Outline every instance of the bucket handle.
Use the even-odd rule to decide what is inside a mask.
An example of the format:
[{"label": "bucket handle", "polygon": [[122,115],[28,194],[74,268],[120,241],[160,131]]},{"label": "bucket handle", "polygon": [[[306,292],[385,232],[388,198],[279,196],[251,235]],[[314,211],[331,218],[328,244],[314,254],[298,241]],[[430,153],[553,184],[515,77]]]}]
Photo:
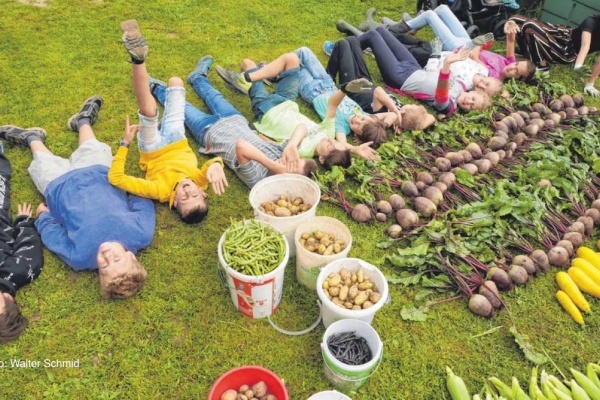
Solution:
[{"label": "bucket handle", "polygon": [[[230,286],[227,282],[226,278],[224,274],[225,273],[224,268],[219,264],[221,263],[217,263],[217,269],[222,285],[223,286],[229,289],[238,290],[234,286]],[[263,283],[263,279],[261,278],[257,280],[256,284],[260,285],[261,284]]]},{"label": "bucket handle", "polygon": [[331,373],[335,376],[341,380],[346,381],[357,382],[365,380],[373,376],[378,369],[381,364],[383,357],[383,352],[381,355],[374,369],[368,376],[359,378],[360,379],[351,379],[345,376],[340,375],[330,367],[325,358],[324,349],[324,345],[325,344],[321,343],[321,350],[323,360],[326,368],[328,368]]},{"label": "bucket handle", "polygon": [[297,336],[305,334],[310,332],[318,326],[321,321],[322,317],[322,308],[321,304],[319,300],[316,301],[319,307],[319,315],[317,320],[309,327],[303,330],[299,331],[288,331],[283,329],[279,327],[271,320],[271,315],[268,316],[268,320],[272,327],[281,333],[290,336]]}]

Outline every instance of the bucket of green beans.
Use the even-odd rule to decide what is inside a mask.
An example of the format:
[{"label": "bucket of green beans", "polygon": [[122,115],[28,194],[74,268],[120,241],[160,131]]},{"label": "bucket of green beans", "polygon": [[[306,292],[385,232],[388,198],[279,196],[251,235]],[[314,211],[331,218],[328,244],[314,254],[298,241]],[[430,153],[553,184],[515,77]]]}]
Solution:
[{"label": "bucket of green beans", "polygon": [[276,311],[281,301],[285,268],[289,259],[289,245],[285,237],[278,229],[266,222],[257,220],[246,220],[232,221],[230,226],[219,240],[218,253],[220,265],[219,270],[222,280],[228,287],[234,305],[242,314],[252,318],[266,318]]}]

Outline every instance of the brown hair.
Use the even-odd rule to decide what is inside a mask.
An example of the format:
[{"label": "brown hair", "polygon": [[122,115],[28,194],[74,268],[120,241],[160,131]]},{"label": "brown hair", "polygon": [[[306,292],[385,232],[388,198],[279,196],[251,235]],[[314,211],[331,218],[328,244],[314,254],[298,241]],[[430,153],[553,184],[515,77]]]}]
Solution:
[{"label": "brown hair", "polygon": [[303,168],[303,172],[305,176],[310,177],[315,173],[318,167],[317,166],[316,162],[312,159],[304,159],[305,163]]},{"label": "brown hair", "polygon": [[208,213],[208,198],[202,197],[203,202],[196,207],[192,209],[186,214],[184,215],[179,205],[176,208],[181,220],[187,224],[193,224],[201,222],[205,218]]},{"label": "brown hair", "polygon": [[387,127],[385,123],[375,116],[371,116],[372,122],[366,122],[362,129],[362,134],[358,136],[362,142],[373,142],[373,146],[375,148],[388,141],[387,132]]},{"label": "brown hair", "polygon": [[536,67],[534,63],[530,60],[522,60],[526,63],[527,69],[527,74],[520,77],[519,80],[521,80],[525,82],[528,82],[532,80],[536,72]]},{"label": "brown hair", "polygon": [[334,166],[340,166],[344,168],[350,167],[351,163],[351,155],[350,150],[332,150],[328,155],[324,157],[323,165],[328,169],[330,169]]},{"label": "brown hair", "polygon": [[101,274],[100,277],[100,291],[103,297],[110,299],[124,299],[133,295],[142,289],[146,282],[147,272],[144,268],[133,255],[131,258],[131,267],[129,271],[121,275],[114,277],[109,280],[103,279]]},{"label": "brown hair", "polygon": [[414,108],[406,109],[402,119],[402,128],[409,130],[425,130],[429,125],[427,123],[427,118],[426,118],[428,114],[426,109],[422,106],[418,106],[418,108]]},{"label": "brown hair", "polygon": [[21,313],[19,308],[15,302],[11,301],[7,301],[5,304],[5,312],[0,315],[0,343],[6,343],[18,339],[28,325],[28,320]]}]

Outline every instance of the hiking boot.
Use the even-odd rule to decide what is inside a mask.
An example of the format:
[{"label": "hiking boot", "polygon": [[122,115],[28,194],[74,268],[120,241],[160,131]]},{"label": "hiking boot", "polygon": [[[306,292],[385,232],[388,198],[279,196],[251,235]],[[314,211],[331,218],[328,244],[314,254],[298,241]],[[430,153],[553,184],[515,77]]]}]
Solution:
[{"label": "hiking boot", "polygon": [[188,82],[191,84],[194,79],[199,76],[203,76],[207,77],[209,70],[213,63],[213,59],[211,55],[207,55],[202,57],[197,64],[196,69],[189,74],[187,78]]},{"label": "hiking boot", "polygon": [[351,25],[347,22],[343,20],[338,20],[336,23],[336,27],[339,32],[344,33],[349,36],[360,36],[363,32]]},{"label": "hiking boot", "polygon": [[384,16],[381,20],[381,23],[384,25],[392,25],[397,23],[397,21],[394,21],[389,18],[385,17]]},{"label": "hiking boot", "polygon": [[382,24],[380,24],[374,21],[373,17],[376,13],[376,9],[375,8],[371,8],[366,12],[365,17],[365,21],[360,24],[358,28],[359,30],[363,31],[367,31],[376,29],[376,28]]},{"label": "hiking boot", "polygon": [[123,32],[122,41],[131,58],[134,63],[140,64],[144,62],[148,53],[148,46],[146,40],[140,32],[137,21],[135,19],[122,22],[120,26]]},{"label": "hiking boot", "polygon": [[93,125],[99,119],[99,112],[103,104],[103,97],[95,95],[89,98],[84,102],[79,112],[71,116],[68,121],[68,127],[75,132],[79,132],[78,121],[83,118],[86,118],[90,120],[89,125]]},{"label": "hiking boot", "polygon": [[[413,19],[410,15],[409,13],[404,13],[403,15],[403,19],[406,23],[407,22]],[[409,32],[410,35],[414,36],[420,29],[421,28],[414,28],[416,29],[411,29]],[[424,13],[426,11],[422,9],[420,10],[419,10],[416,16],[417,17],[418,17]]]},{"label": "hiking boot", "polygon": [[43,143],[46,137],[46,131],[42,128],[37,127],[29,128],[21,128],[16,126],[11,125],[7,125],[3,126],[0,126],[0,138],[5,140],[14,145],[29,146],[28,138],[32,137],[36,138]]},{"label": "hiking boot", "polygon": [[468,44],[467,47],[472,48],[479,46],[483,46],[489,43],[494,41],[494,37],[493,33],[486,33],[486,34],[475,37],[472,41],[474,47],[470,47]]},{"label": "hiking boot", "polygon": [[231,71],[227,70],[220,66],[216,66],[216,71],[219,76],[224,80],[226,87],[238,93],[247,95],[250,88],[253,84],[246,81],[243,73],[238,73]]},{"label": "hiking boot", "polygon": [[325,41],[323,44],[323,49],[326,55],[330,57],[335,46],[335,42],[329,41]]}]

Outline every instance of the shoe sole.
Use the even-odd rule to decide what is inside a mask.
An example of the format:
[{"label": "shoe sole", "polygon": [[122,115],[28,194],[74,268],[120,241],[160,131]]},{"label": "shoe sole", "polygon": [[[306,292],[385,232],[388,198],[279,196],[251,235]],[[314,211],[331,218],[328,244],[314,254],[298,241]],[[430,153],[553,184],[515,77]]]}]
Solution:
[{"label": "shoe sole", "polygon": [[147,54],[147,45],[140,46],[141,42],[144,38],[140,31],[139,26],[137,20],[133,19],[125,21],[120,24],[121,29],[123,32],[123,42],[126,49],[132,56],[135,55],[137,60],[144,61]]},{"label": "shoe sole", "polygon": [[224,82],[226,87],[235,92],[240,94],[247,95],[248,95],[248,91],[247,89],[233,83],[229,81],[230,77],[227,73],[228,71],[222,67],[218,66],[216,66],[215,70],[219,76]]},{"label": "shoe sole", "polygon": [[[42,138],[42,142],[44,142],[47,136],[47,132],[42,128],[40,127],[22,128],[12,125],[5,125],[9,130],[12,129],[16,128],[17,129],[21,129],[25,131],[37,131]],[[22,140],[27,140],[23,138],[12,139],[14,138],[4,137],[4,141],[5,140],[12,144],[23,144],[21,143],[15,143],[15,141]]]},{"label": "shoe sole", "polygon": [[[68,119],[67,126],[69,129],[75,132],[78,132],[78,129],[74,129],[71,125],[71,123],[77,116],[81,114],[84,106],[89,102],[95,102],[96,98],[97,99],[101,100],[100,101],[99,111],[102,107],[103,105],[103,99],[101,96],[95,95],[85,100],[81,107],[80,106],[80,111],[74,114]],[[92,119],[92,121],[91,126],[95,123],[94,119]]]}]

